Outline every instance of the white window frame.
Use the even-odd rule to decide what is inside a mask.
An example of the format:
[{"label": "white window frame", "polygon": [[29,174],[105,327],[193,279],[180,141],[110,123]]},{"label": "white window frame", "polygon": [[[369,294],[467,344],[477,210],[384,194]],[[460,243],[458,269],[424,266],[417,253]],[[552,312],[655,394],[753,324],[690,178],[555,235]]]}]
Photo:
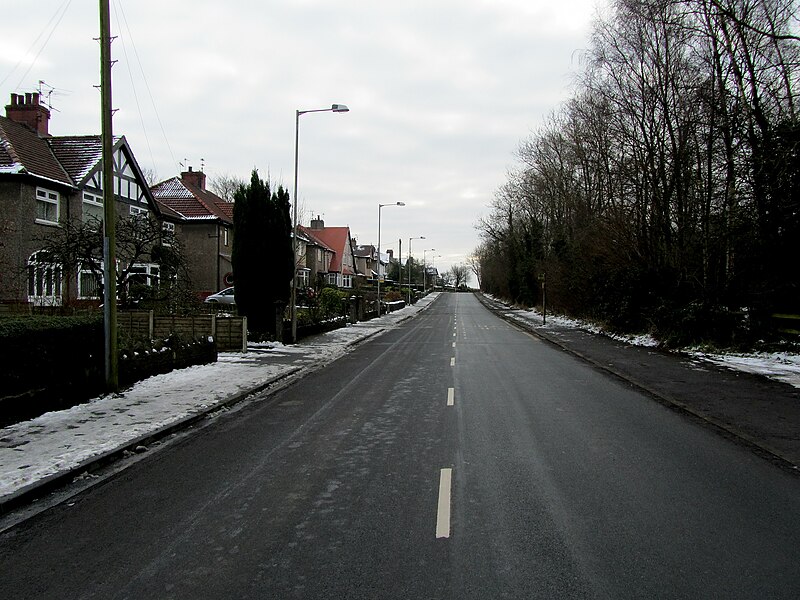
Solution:
[{"label": "white window frame", "polygon": [[[79,299],[95,299],[102,298],[103,272],[98,278],[95,273],[95,272],[88,268],[81,266],[78,270],[78,279],[77,283]],[[84,276],[90,276],[96,279],[92,287],[94,288],[93,293],[87,293],[86,286],[83,285],[83,280]],[[103,268],[102,262],[100,267]]]},{"label": "white window frame", "polygon": [[146,217],[149,212],[147,209],[132,205],[129,205],[129,211],[130,215],[142,217],[142,216]]},{"label": "white window frame", "polygon": [[[95,193],[87,191],[83,191],[82,195],[83,211],[82,217],[84,222],[88,222],[89,216],[93,210],[100,209],[100,216],[99,221],[102,221],[104,208],[103,207],[103,196]],[[87,206],[91,208],[87,211]]]},{"label": "white window frame", "polygon": [[[36,217],[35,222],[40,224],[49,225],[59,225],[60,215],[60,193],[46,188],[36,187]],[[45,218],[39,217],[39,210],[40,204],[55,206],[55,220],[47,218],[47,208],[45,208]]]},{"label": "white window frame", "polygon": [[326,280],[329,285],[333,285],[338,287],[339,284],[338,277],[339,274],[334,272],[335,273],[328,273],[326,279]]},{"label": "white window frame", "polygon": [[341,287],[344,288],[352,288],[352,275],[342,275],[342,282]]},{"label": "white window frame", "polygon": [[308,287],[309,283],[309,269],[305,268],[297,269],[296,276],[296,284],[298,288]]},{"label": "white window frame", "polygon": [[43,306],[60,306],[62,302],[63,276],[61,266],[52,262],[39,260],[46,257],[43,251],[38,251],[30,256],[27,263],[28,275],[28,301],[36,305]]},{"label": "white window frame", "polygon": [[126,280],[127,285],[132,284],[131,279],[140,276],[144,276],[146,285],[150,287],[158,287],[161,276],[161,270],[160,265],[153,263],[134,263],[129,270]]}]

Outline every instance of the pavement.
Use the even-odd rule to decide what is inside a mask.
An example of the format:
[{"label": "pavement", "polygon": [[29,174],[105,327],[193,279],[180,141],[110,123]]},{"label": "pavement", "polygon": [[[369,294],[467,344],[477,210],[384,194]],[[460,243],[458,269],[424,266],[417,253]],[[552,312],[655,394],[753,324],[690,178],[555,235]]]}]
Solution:
[{"label": "pavement", "polygon": [[[188,368],[149,378],[118,394],[96,398],[85,404],[0,429],[0,516],[20,508],[70,483],[93,477],[93,473],[128,456],[145,453],[164,439],[257,394],[268,394],[341,357],[352,347],[397,325],[429,307],[439,294],[431,294],[416,304],[373,320],[309,338],[293,346],[271,345],[250,346],[247,353],[222,353],[217,363]],[[478,294],[482,302],[500,317],[640,389],[658,401],[692,417],[790,471],[800,472],[800,389],[760,376],[724,368],[692,357],[626,343],[576,327],[541,322],[541,318]]]}]

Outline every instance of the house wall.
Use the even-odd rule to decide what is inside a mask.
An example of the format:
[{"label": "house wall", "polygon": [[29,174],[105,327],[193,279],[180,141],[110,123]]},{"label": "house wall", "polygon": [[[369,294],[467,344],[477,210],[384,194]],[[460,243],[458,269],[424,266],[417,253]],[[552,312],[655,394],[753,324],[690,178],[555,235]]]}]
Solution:
[{"label": "house wall", "polygon": [[[224,282],[225,275],[232,272],[232,265],[230,257],[232,251],[233,237],[232,227],[226,227],[215,221],[183,221],[176,224],[176,236],[183,244],[192,284],[195,292],[203,297],[216,292],[228,286]],[[225,229],[228,229],[228,242],[225,246]]]},{"label": "house wall", "polygon": [[[27,302],[27,273],[26,266],[31,255],[41,249],[41,240],[54,231],[56,226],[37,223],[36,188],[38,187],[60,193],[59,221],[64,224],[69,216],[73,218],[80,209],[76,201],[77,195],[66,191],[62,185],[39,185],[19,179],[0,182],[0,223],[0,303],[11,304]],[[76,283],[70,278],[63,283],[62,295],[65,299],[76,297]]]}]

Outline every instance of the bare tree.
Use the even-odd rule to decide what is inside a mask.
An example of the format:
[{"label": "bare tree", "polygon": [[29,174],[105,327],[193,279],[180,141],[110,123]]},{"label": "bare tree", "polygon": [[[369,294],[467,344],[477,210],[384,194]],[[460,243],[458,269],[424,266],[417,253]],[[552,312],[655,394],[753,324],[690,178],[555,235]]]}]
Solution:
[{"label": "bare tree", "polygon": [[458,289],[467,285],[469,277],[469,267],[463,263],[458,265],[452,265],[447,272],[449,279],[454,287]]},{"label": "bare tree", "polygon": [[[164,230],[160,222],[153,217],[137,215],[128,215],[118,218],[116,226],[117,286],[122,304],[128,303],[132,285],[157,283],[163,287],[185,283],[188,279],[188,270],[185,255],[179,241],[172,232]],[[103,241],[102,222],[95,218],[84,221],[72,220],[39,240],[43,256],[47,256],[52,263],[60,266],[64,274],[73,277],[79,273],[91,273],[98,286],[103,281]],[[142,264],[155,264],[160,267],[156,283],[151,275],[139,273]]]},{"label": "bare tree", "polygon": [[210,189],[218,196],[228,202],[233,202],[235,194],[239,188],[245,187],[249,184],[247,180],[236,175],[222,174],[210,178],[208,184]]}]

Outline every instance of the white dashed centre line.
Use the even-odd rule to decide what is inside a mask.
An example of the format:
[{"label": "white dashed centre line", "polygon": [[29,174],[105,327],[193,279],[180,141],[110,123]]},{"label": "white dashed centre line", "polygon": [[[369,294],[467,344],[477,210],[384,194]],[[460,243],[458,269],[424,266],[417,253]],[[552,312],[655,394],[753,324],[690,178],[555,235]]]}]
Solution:
[{"label": "white dashed centre line", "polygon": [[453,406],[454,404],[454,387],[449,387],[448,390],[447,402],[447,406]]},{"label": "white dashed centre line", "polygon": [[450,513],[452,468],[441,469],[440,476],[439,495],[437,515],[436,534],[436,538],[450,538]]}]

